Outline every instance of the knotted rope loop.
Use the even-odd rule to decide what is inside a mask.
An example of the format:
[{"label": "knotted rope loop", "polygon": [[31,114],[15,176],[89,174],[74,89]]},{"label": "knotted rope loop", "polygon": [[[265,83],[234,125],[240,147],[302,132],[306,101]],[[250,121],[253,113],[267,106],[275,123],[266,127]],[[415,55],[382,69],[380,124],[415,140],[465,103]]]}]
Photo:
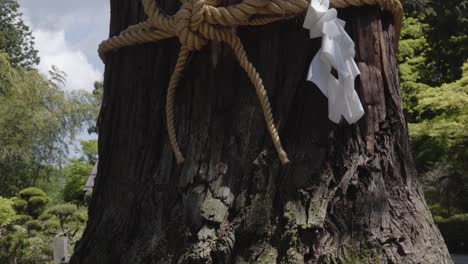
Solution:
[{"label": "knotted rope loop", "polygon": [[175,18],[175,28],[176,34],[181,44],[186,47],[190,50],[199,50],[207,44],[208,40],[199,35],[198,30],[200,26],[203,22],[203,11],[204,1],[197,1],[194,6],[193,1],[187,1],[181,6],[180,10],[176,13]]},{"label": "knotted rope loop", "polygon": [[[164,15],[159,8],[156,0],[142,0],[148,20],[127,28],[118,35],[100,43],[98,51],[102,60],[107,52],[124,47],[151,42],[173,37],[178,37],[181,44],[178,59],[169,83],[166,100],[166,122],[170,143],[175,154],[177,162],[182,163],[184,159],[177,141],[177,136],[174,124],[174,114],[173,110],[176,90],[191,51],[201,49],[211,40],[224,42],[232,48],[237,59],[251,81],[255,89],[263,111],[267,127],[281,162],[285,164],[289,162],[287,155],[282,146],[274,120],[268,96],[260,76],[248,58],[240,39],[228,29],[243,25],[262,25],[290,18],[303,13],[308,9],[309,0],[244,0],[238,4],[225,7],[218,7],[220,0],[180,0],[182,5],[179,11],[173,16]],[[396,29],[396,37],[398,42],[401,29],[403,10],[399,0],[330,0],[333,7],[342,8],[351,6],[378,5],[393,13]]]}]

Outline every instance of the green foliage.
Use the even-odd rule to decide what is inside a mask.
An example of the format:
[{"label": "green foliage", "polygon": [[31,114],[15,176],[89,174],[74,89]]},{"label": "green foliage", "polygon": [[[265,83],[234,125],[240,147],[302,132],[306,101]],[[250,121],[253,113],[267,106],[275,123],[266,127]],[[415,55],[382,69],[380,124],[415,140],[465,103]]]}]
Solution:
[{"label": "green foliage", "polygon": [[44,211],[45,207],[49,201],[47,197],[46,197],[34,196],[36,197],[31,197],[28,201],[28,210],[30,215],[36,217],[37,217]]},{"label": "green foliage", "polygon": [[95,122],[102,98],[102,83],[96,83],[93,94],[82,91],[65,92],[63,88],[66,81],[66,73],[53,66],[49,73],[51,77],[47,79],[33,68],[39,61],[34,45],[34,40],[29,30],[24,24],[18,11],[19,6],[15,0],[0,0],[0,184],[0,195],[8,197],[15,196],[10,199],[0,198],[0,263],[10,263],[33,264],[52,262],[52,239],[59,235],[66,235],[71,239],[72,246],[82,233],[87,219],[87,213],[85,208],[78,209],[76,205],[62,204],[64,195],[71,201],[83,203],[83,184],[92,169],[92,165],[97,159],[97,143],[93,141],[82,141],[82,158],[78,161],[68,161],[68,146],[73,144],[76,135],[84,128],[89,127],[91,131],[97,131]]},{"label": "green foliage", "polygon": [[47,235],[55,237],[57,235],[58,235],[60,228],[60,223],[56,217],[53,217],[51,214],[50,219],[43,221],[44,225],[44,233]]},{"label": "green foliage", "polygon": [[426,25],[424,36],[428,46],[426,48],[427,64],[421,76],[421,82],[431,86],[438,86],[444,83],[453,82],[461,77],[461,73],[460,69],[462,65],[468,58],[468,21],[467,17],[468,11],[468,0],[409,0],[403,2],[406,14],[408,17],[416,19]]},{"label": "green foliage", "polygon": [[97,162],[98,158],[98,145],[97,140],[81,140],[80,143],[83,155],[82,160],[87,163],[93,165]]},{"label": "green foliage", "polygon": [[47,193],[49,200],[50,200],[48,206],[52,206],[63,202],[63,189],[65,185],[66,179],[65,174],[64,176],[63,168],[52,168],[46,177],[42,177],[37,180],[35,186],[43,190]]},{"label": "green foliage", "polygon": [[14,202],[9,199],[4,198],[0,197],[0,227],[5,226],[16,220],[16,213],[13,207],[13,203]]},{"label": "green foliage", "polygon": [[29,243],[27,239],[28,238],[27,233],[25,229],[21,227],[15,227],[8,230],[8,234],[0,236],[0,248],[3,250],[0,250],[0,263],[32,263],[27,261],[27,257],[28,253],[25,249],[28,247]]},{"label": "green foliage", "polygon": [[13,201],[13,206],[16,210],[18,214],[26,214],[31,217],[35,219],[44,212],[45,208],[49,201],[46,193],[42,190],[38,188],[33,187],[29,187],[20,191],[18,197],[13,198],[12,203]]},{"label": "green foliage", "polygon": [[[456,59],[448,55],[446,49],[456,49],[447,42],[443,48],[434,44],[435,38],[443,39],[444,35],[438,35],[435,31],[440,30],[433,19],[435,14],[448,11],[435,10],[434,5],[449,5],[451,1],[444,3],[424,1],[419,4],[431,7],[423,12],[415,12],[413,17],[408,17],[403,28],[398,57],[401,82],[402,97],[409,126],[409,131],[416,163],[425,192],[429,204],[437,204],[445,212],[443,216],[450,216],[460,210],[468,211],[468,174],[467,161],[468,101],[468,62],[461,67],[457,60],[467,61],[467,55],[459,54]],[[454,28],[449,30],[452,34],[466,36],[467,31],[454,24]],[[444,63],[449,63],[450,67],[443,66],[434,55],[435,50],[444,56]],[[439,21],[448,20],[461,20],[461,16],[455,16],[451,18],[441,17]],[[433,85],[446,80],[451,80],[439,86]],[[462,72],[460,79],[454,79],[458,72]],[[444,72],[444,78],[437,76]],[[454,65],[458,67],[457,71],[453,70]],[[438,74],[433,73],[438,70]]]},{"label": "green foliage", "polygon": [[402,98],[405,111],[411,123],[416,118],[415,116],[414,109],[418,103],[416,95],[420,92],[426,90],[429,86],[421,82],[425,75],[427,75],[427,52],[429,48],[425,35],[429,26],[420,22],[414,18],[407,18],[405,21],[405,26],[402,30],[402,37],[400,43],[400,48],[397,57],[399,64],[399,69],[401,81]]},{"label": "green foliage", "polygon": [[62,74],[56,68],[53,80],[47,80],[35,70],[28,70],[12,67],[6,55],[0,53],[0,147],[0,183],[0,195],[10,196],[22,188],[33,185],[40,179],[47,179],[59,164],[64,163],[68,154],[68,147],[78,131],[95,121],[95,111],[92,107],[95,103],[95,98],[90,94],[82,91],[64,92],[61,88],[61,80],[58,76]]},{"label": "green foliage", "polygon": [[436,0],[429,1],[427,7],[432,11],[423,18],[425,22],[431,25],[427,35],[431,48],[428,55],[431,59],[427,66],[430,71],[424,82],[434,86],[440,85],[443,83],[453,82],[461,77],[461,67],[468,58],[468,0]]},{"label": "green foliage", "polygon": [[64,193],[63,197],[66,202],[71,202],[75,201],[79,204],[84,204],[84,193],[83,189],[87,179],[90,175],[93,169],[93,165],[80,162],[81,161],[72,161],[71,165],[68,166],[65,170],[67,181],[64,189]]},{"label": "green foliage", "polygon": [[16,263],[27,264],[50,263],[53,261],[51,244],[54,237],[45,235],[39,231],[40,224],[32,220],[29,224],[30,229],[28,230],[20,226],[15,226],[8,230],[5,236],[0,237],[0,249],[0,263]]},{"label": "green foliage", "polygon": [[11,199],[13,203],[13,208],[20,214],[25,212],[27,207],[27,201],[24,200],[17,197],[14,197]]},{"label": "green foliage", "polygon": [[33,187],[29,187],[24,189],[19,192],[19,196],[24,200],[28,200],[33,197],[37,196],[38,197],[47,197],[47,194],[42,190],[38,188]]},{"label": "green foliage", "polygon": [[415,154],[415,160],[421,175],[421,181],[423,182],[427,200],[431,203],[438,203],[446,209],[445,217],[456,213],[456,209],[468,210],[468,151],[467,147],[468,141],[468,62],[463,67],[463,75],[460,80],[434,88],[430,88],[418,92],[415,96],[418,103],[413,109],[415,116],[414,123],[409,124],[410,134]]},{"label": "green foliage", "polygon": [[16,217],[16,224],[20,225],[24,225],[27,222],[31,220],[33,220],[33,219],[30,215],[20,214]]},{"label": "green foliage", "polygon": [[23,22],[21,15],[18,11],[19,7],[20,7],[16,0],[0,0],[0,51],[5,51],[10,57],[13,66],[31,67],[39,63],[38,51],[34,49],[34,39],[28,27]]},{"label": "green foliage", "polygon": [[[81,237],[81,233],[83,232],[85,223],[88,218],[86,210],[79,210],[76,205],[72,204],[63,204],[52,207],[48,210],[48,214],[52,215],[58,221],[60,229],[62,235],[67,236],[72,242],[76,241],[77,237]],[[54,219],[48,220],[50,221]],[[50,223],[54,224],[53,222]]]},{"label": "green foliage", "polygon": [[77,206],[73,204],[60,204],[62,205],[57,205],[53,207],[48,210],[48,213],[55,216],[63,221],[64,221],[69,217],[75,212],[77,211]]},{"label": "green foliage", "polygon": [[467,133],[468,125],[468,62],[463,67],[464,74],[461,79],[449,84],[445,84],[440,87],[423,90],[416,94],[418,104],[414,109],[416,116],[416,122],[410,125],[410,136],[414,143],[416,154],[416,160],[420,167],[424,168],[438,162],[443,162],[450,165],[454,173],[467,176],[468,172],[468,168],[466,162],[468,151],[466,147],[468,143],[468,137]]},{"label": "green foliage", "polygon": [[[10,219],[0,226],[0,250],[0,263],[24,263],[28,264],[45,263],[52,261],[52,249],[51,245],[54,237],[64,235],[70,239],[72,246],[82,234],[87,218],[87,214],[86,209],[78,209],[76,205],[70,204],[62,204],[51,207],[40,215],[37,219],[33,219],[30,215],[16,215],[13,209],[13,201],[9,199],[0,198],[0,219]],[[41,194],[40,191],[28,189],[23,195],[27,194]],[[29,200],[38,197],[43,198],[43,196],[23,196]]]},{"label": "green foliage", "polygon": [[40,231],[42,229],[42,225],[41,221],[37,220],[29,220],[31,221],[27,221],[24,225],[28,231],[29,232],[36,231]]}]

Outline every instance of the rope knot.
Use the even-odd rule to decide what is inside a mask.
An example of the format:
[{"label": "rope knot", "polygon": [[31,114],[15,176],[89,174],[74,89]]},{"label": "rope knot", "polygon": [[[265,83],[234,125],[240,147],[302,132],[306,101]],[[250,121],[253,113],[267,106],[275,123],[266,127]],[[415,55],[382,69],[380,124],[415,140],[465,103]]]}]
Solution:
[{"label": "rope knot", "polygon": [[204,14],[205,4],[206,0],[185,0],[183,4],[180,9],[175,16],[175,32],[181,44],[186,47],[190,50],[199,50],[208,43],[208,40],[201,36],[199,32],[200,27],[205,23],[204,18]]}]

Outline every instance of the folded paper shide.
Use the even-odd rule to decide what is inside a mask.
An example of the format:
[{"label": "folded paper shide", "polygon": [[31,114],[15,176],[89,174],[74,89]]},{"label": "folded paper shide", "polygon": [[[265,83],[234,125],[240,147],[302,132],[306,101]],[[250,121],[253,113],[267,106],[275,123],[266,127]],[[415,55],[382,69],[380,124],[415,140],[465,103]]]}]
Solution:
[{"label": "folded paper shide", "polygon": [[[322,37],[322,44],[321,48],[315,56],[310,66],[308,73],[307,80],[316,84],[323,94],[328,97],[328,103],[329,119],[335,123],[339,123],[343,117],[350,125],[356,122],[364,115],[364,110],[355,89],[355,79],[360,73],[360,72],[354,60],[355,54],[355,46],[353,41],[344,29],[345,23],[343,20],[337,18],[337,12],[335,8],[329,9],[329,0],[312,0],[308,9],[303,27],[310,30],[310,38],[315,38]],[[332,73],[332,69],[336,70],[338,77],[337,79]]]}]

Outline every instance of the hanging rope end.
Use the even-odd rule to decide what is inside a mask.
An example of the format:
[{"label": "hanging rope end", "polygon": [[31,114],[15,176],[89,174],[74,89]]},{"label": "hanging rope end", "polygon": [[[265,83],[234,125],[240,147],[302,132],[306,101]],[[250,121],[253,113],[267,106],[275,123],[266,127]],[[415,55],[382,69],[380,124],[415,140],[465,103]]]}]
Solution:
[{"label": "hanging rope end", "polygon": [[176,153],[175,155],[176,157],[176,161],[178,165],[180,165],[184,163],[185,161],[185,160],[182,154],[181,153]]},{"label": "hanging rope end", "polygon": [[278,153],[279,155],[279,157],[282,165],[285,166],[289,164],[290,162],[289,157],[288,159],[287,153],[283,150],[282,150]]}]

